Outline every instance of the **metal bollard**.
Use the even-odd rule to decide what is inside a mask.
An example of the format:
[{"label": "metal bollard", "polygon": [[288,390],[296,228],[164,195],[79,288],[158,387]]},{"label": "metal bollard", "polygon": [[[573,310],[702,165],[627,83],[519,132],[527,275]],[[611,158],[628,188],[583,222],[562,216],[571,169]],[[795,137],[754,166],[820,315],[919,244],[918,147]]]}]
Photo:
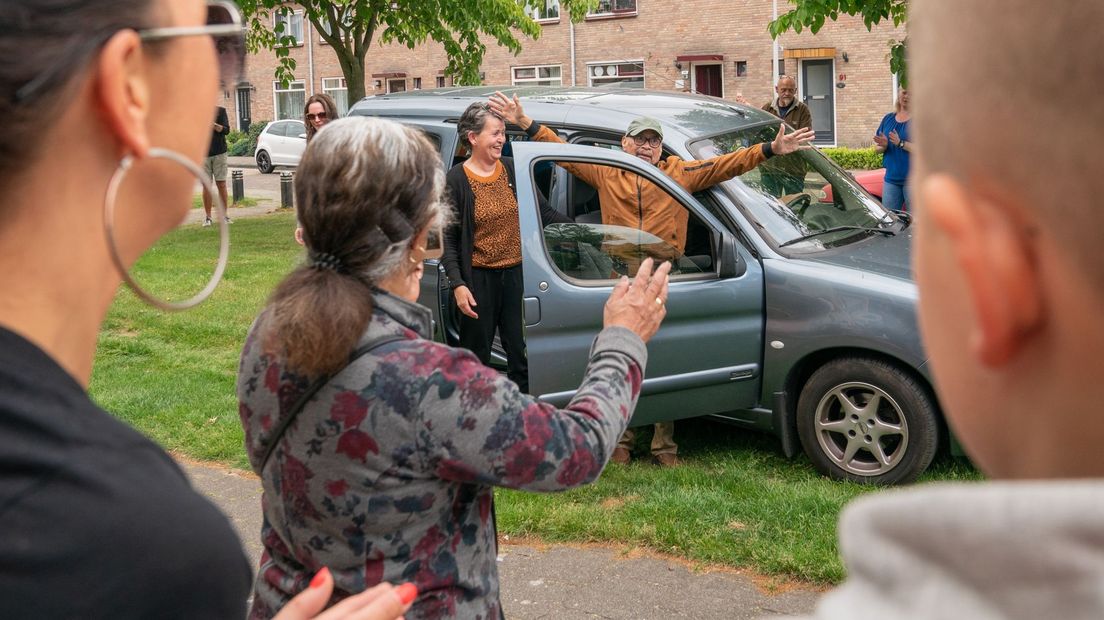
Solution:
[{"label": "metal bollard", "polygon": [[291,208],[294,206],[293,179],[292,173],[288,172],[280,172],[281,208]]},{"label": "metal bollard", "polygon": [[232,184],[232,204],[239,204],[244,198],[244,174],[242,170],[233,170],[231,174]]}]

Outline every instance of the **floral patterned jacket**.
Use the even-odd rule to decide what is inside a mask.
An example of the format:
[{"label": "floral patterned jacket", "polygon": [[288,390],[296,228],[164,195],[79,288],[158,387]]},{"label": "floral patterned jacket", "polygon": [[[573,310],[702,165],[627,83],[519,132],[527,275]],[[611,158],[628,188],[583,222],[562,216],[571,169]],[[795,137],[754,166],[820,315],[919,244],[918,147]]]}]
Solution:
[{"label": "floral patterned jacket", "polygon": [[500,617],[495,531],[491,514],[493,486],[555,492],[596,480],[627,424],[640,391],[647,349],[637,335],[624,328],[607,328],[595,339],[580,390],[563,411],[519,392],[512,382],[480,363],[470,352],[432,342],[429,310],[380,292],[362,343],[393,333],[407,338],[381,346],[349,365],[320,390],[287,428],[262,471],[261,461],[283,416],[315,378],[290,374],[276,357],[264,353],[256,336],[263,314],[250,332],[243,351],[237,387],[248,455],[263,484],[263,555],[255,586],[251,618],[270,618],[324,566],[330,567],[336,582],[335,599],[382,582],[415,582],[420,593],[406,618],[454,617],[492,619]]}]

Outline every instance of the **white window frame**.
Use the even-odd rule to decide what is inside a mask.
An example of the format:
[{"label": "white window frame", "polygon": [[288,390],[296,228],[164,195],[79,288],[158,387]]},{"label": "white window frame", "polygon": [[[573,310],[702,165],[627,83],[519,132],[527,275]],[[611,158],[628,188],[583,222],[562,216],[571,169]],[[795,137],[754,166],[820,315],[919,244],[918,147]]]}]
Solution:
[{"label": "white window frame", "polygon": [[[632,10],[626,9],[616,10],[611,8],[610,10],[604,11],[595,10],[594,12],[587,12],[586,19],[635,16],[638,15],[639,8],[638,5],[638,0],[632,0],[633,6]],[[624,2],[628,0],[609,0],[611,7],[616,2]]]},{"label": "white window frame", "polygon": [[[559,86],[563,86],[563,73],[561,64],[550,64],[546,65],[530,65],[511,67],[511,73],[512,85],[516,86],[525,85],[536,85]],[[540,77],[540,69],[556,69],[558,74],[555,78],[551,77]],[[520,70],[530,70],[534,70],[534,77],[530,78],[518,78],[516,73]],[[541,83],[556,81],[559,83],[551,84],[543,84]]]},{"label": "white window frame", "polygon": [[[608,83],[616,83],[612,80],[607,82],[605,78],[611,77],[609,76],[594,76],[592,68],[601,66],[603,67],[625,65],[629,64],[638,65],[642,68],[642,72],[640,76],[640,88],[646,87],[646,79],[647,73],[646,64],[644,59],[635,60],[618,60],[599,62],[586,62],[587,85],[591,87]],[[595,79],[599,80],[598,84],[595,83]],[[629,76],[634,78],[637,76]]]},{"label": "white window frame", "polygon": [[345,110],[341,110],[340,104],[338,102],[338,112],[340,116],[346,116],[349,107],[347,83],[345,77],[323,77],[321,80],[322,88],[322,92],[334,99],[337,104],[338,98],[334,97],[333,93],[338,92],[345,92]]},{"label": "white window frame", "polygon": [[541,17],[539,11],[527,5],[524,13],[537,22],[542,24],[549,23],[558,23],[560,20],[561,9],[559,0],[545,0],[545,6],[544,13],[548,13],[551,8],[555,8],[555,16],[551,16]]},{"label": "white window frame", "polygon": [[696,78],[696,73],[695,68],[699,66],[707,66],[714,65],[720,67],[721,87],[721,93],[720,98],[724,98],[725,84],[724,65],[723,61],[708,61],[704,62],[694,62],[690,63],[690,78],[692,91],[696,93],[700,93],[697,87]]},{"label": "white window frame", "polygon": [[278,80],[273,82],[273,102],[274,120],[302,120],[302,109],[295,111],[293,116],[280,117],[279,100],[280,93],[288,93],[299,92],[303,93],[304,103],[306,99],[306,86],[305,81],[301,80],[290,81],[287,89],[281,88],[281,84]]},{"label": "white window frame", "polygon": [[437,75],[435,81],[435,88],[444,88],[446,85],[446,76],[442,75]]},{"label": "white window frame", "polygon": [[[385,78],[385,92],[388,94],[395,92],[407,92],[406,77],[400,78]],[[392,82],[403,82],[403,91],[392,91]]]},{"label": "white window frame", "polygon": [[282,20],[287,20],[284,32],[279,34],[280,37],[294,35],[293,19],[298,18],[299,24],[299,32],[296,38],[296,47],[305,45],[306,28],[305,26],[306,20],[303,11],[298,11],[292,11],[286,14],[287,15],[277,12],[273,12],[273,24],[274,32],[277,24]]}]

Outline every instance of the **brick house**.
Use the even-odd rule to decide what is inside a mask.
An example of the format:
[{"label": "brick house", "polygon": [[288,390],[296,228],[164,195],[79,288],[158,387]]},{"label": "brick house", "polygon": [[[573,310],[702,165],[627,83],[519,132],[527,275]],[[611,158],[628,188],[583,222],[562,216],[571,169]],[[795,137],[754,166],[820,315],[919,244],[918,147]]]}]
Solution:
[{"label": "brick house", "polygon": [[[758,106],[773,98],[773,43],[766,29],[772,15],[772,0],[601,0],[598,9],[577,25],[560,13],[558,0],[548,0],[546,10],[537,15],[544,31],[537,41],[522,39],[523,51],[517,56],[489,41],[481,70],[485,85],[558,85],[596,86],[610,83],[661,90],[694,91],[730,99],[740,93]],[[787,33],[779,39],[779,69],[797,79],[799,96],[812,107],[819,145],[867,146],[882,116],[893,108],[896,82],[889,69],[888,40],[904,37],[904,29],[883,23],[868,32],[860,19],[843,16],[836,22],[828,22],[817,35]],[[275,54],[265,51],[248,59],[245,81],[224,95],[236,129],[254,121],[301,117],[305,98],[318,91],[333,95],[344,113],[348,106],[343,76],[334,54],[301,12],[288,17],[288,28],[302,43],[290,51],[297,63],[296,80],[287,89],[274,82]],[[431,42],[413,49],[374,42],[365,58],[367,95],[453,85],[443,72],[447,62],[442,46]],[[779,0],[780,13],[791,6]]]}]

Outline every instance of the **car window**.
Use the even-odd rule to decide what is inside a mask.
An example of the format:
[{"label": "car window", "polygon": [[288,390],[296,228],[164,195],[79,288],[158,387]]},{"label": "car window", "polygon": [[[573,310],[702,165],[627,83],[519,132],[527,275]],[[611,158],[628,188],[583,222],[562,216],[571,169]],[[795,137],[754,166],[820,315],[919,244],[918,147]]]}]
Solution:
[{"label": "car window", "polygon": [[304,123],[297,121],[290,121],[286,129],[288,137],[305,138],[306,128]]},{"label": "car window", "polygon": [[[892,217],[844,171],[817,150],[810,149],[769,159],[734,180],[725,183],[725,187],[737,196],[737,201],[769,239],[779,245],[791,243],[795,249],[813,251],[841,245],[869,237],[869,233],[861,229],[879,229],[893,222]],[[730,153],[772,140],[777,132],[777,125],[773,123],[751,127],[701,140],[689,145],[698,159],[706,159]],[[837,231],[802,239],[810,234],[840,227]]]},{"label": "car window", "polygon": [[672,276],[701,277],[715,272],[714,232],[686,205],[648,178],[614,166],[545,160],[535,162],[533,168],[537,189],[543,191],[536,173],[545,162],[566,170],[567,198],[572,204],[564,211],[573,215],[574,223],[556,223],[543,227],[546,252],[557,269],[567,280],[608,281],[634,274],[644,258],[672,262]]},{"label": "car window", "polygon": [[267,134],[274,136],[285,136],[286,127],[287,123],[283,122],[278,122],[272,124],[266,131]]}]

